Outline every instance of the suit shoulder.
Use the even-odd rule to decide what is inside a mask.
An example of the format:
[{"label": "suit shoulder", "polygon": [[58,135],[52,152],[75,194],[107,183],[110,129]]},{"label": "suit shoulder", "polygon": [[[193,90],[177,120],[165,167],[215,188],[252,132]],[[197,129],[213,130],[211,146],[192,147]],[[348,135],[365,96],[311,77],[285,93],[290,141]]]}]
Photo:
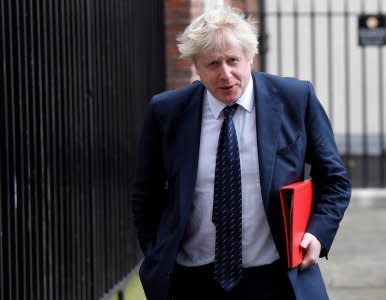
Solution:
[{"label": "suit shoulder", "polygon": [[286,77],[267,73],[261,72],[255,74],[257,77],[262,79],[267,84],[271,87],[277,90],[279,93],[284,92],[295,92],[308,91],[309,88],[311,84],[309,81],[299,79],[292,77]]},{"label": "suit shoulder", "polygon": [[149,104],[148,109],[154,113],[159,118],[163,120],[177,117],[189,106],[192,101],[199,101],[203,96],[204,87],[202,83],[198,81],[184,87],[165,91],[160,93],[153,96]]},{"label": "suit shoulder", "polygon": [[191,84],[183,87],[182,87],[161,92],[153,96],[152,101],[153,103],[173,102],[173,104],[177,104],[177,103],[190,98],[199,90],[203,88],[203,86],[201,82],[200,81],[196,81]]},{"label": "suit shoulder", "polygon": [[272,95],[276,95],[275,99],[276,99],[283,104],[286,112],[292,111],[298,113],[302,116],[301,112],[306,113],[310,104],[315,104],[317,99],[311,82],[291,77],[284,77],[270,74],[266,73],[256,73],[257,79],[263,85],[270,91]]}]

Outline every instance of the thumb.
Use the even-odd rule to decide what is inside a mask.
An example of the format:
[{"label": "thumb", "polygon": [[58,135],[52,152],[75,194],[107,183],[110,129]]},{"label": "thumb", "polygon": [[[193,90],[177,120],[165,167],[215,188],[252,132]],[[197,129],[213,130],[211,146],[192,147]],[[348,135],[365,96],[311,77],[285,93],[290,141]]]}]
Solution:
[{"label": "thumb", "polygon": [[312,239],[312,237],[309,233],[305,233],[305,234],[300,244],[300,245],[303,249],[307,249],[311,243]]}]

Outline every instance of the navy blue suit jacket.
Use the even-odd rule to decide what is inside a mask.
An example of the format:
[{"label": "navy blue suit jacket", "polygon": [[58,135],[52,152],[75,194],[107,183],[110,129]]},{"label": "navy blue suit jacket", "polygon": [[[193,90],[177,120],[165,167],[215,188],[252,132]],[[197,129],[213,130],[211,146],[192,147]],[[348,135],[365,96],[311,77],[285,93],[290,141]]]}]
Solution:
[{"label": "navy blue suit jacket", "polygon": [[[285,78],[262,73],[252,72],[256,110],[256,123],[262,198],[272,234],[281,258],[286,263],[284,231],[280,213],[278,193],[280,187],[304,178],[306,162],[311,166],[311,173],[315,186],[316,201],[307,231],[316,236],[322,244],[322,257],[327,255],[350,198],[350,186],[345,169],[339,156],[329,121],[309,82],[290,78]],[[140,269],[140,277],[148,300],[156,300],[168,299],[170,280],[178,250],[190,215],[197,172],[200,138],[203,93],[205,89],[200,81],[183,88],[169,91],[154,96],[147,109],[139,147],[139,153],[136,177],[133,187],[132,206],[140,244],[144,254],[144,260]],[[318,265],[315,265],[302,272],[296,268],[288,271],[288,275],[298,299],[328,299]]]}]

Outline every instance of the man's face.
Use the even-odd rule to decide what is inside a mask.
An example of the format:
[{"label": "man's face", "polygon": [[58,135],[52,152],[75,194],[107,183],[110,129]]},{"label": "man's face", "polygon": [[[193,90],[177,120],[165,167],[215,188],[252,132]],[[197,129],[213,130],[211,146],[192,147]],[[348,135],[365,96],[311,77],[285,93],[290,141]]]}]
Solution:
[{"label": "man's face", "polygon": [[220,51],[216,51],[200,54],[195,57],[194,63],[196,71],[205,87],[207,88],[216,99],[228,105],[236,101],[243,93],[248,83],[251,73],[251,69],[253,58],[246,56],[240,47],[233,44],[227,43]]}]

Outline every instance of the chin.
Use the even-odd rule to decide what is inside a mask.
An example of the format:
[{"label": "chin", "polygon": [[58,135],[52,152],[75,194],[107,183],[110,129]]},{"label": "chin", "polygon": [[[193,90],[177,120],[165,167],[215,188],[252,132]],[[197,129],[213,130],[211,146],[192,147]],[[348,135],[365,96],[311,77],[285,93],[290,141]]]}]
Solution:
[{"label": "chin", "polygon": [[226,104],[231,104],[237,101],[240,97],[240,95],[238,94],[234,94],[236,95],[228,95],[223,97],[223,102],[228,103]]},{"label": "chin", "polygon": [[228,105],[232,104],[239,98],[222,98],[221,101],[222,102]]}]

